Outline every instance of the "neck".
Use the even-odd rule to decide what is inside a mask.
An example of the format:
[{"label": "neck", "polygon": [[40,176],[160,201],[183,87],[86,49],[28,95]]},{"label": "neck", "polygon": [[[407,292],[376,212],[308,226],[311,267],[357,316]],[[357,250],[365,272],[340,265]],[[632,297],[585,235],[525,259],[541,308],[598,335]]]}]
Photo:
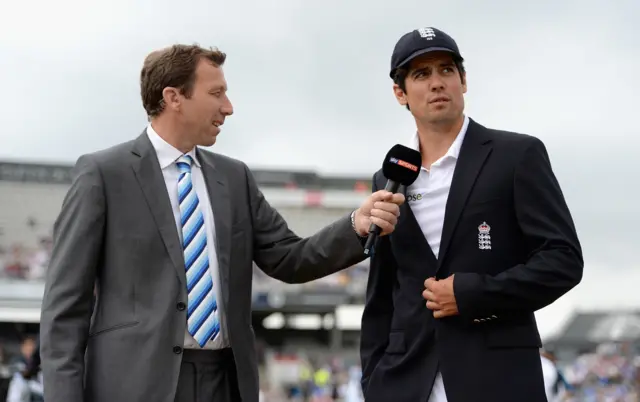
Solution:
[{"label": "neck", "polygon": [[193,149],[195,145],[185,139],[189,137],[184,132],[184,128],[180,127],[176,122],[163,116],[157,116],[159,117],[152,118],[150,122],[156,133],[166,142],[183,153],[187,153]]},{"label": "neck", "polygon": [[420,149],[422,156],[422,165],[428,168],[436,161],[440,158],[445,155],[459,133],[464,122],[464,116],[461,116],[454,121],[435,124],[424,123],[417,120],[417,127]]}]

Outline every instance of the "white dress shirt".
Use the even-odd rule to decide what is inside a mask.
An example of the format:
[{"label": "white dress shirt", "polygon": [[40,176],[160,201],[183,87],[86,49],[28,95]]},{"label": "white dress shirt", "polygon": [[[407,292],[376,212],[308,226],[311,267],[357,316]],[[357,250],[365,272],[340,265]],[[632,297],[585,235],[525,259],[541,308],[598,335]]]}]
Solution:
[{"label": "white dress shirt", "polygon": [[[465,116],[463,124],[459,133],[445,155],[436,161],[429,167],[422,166],[419,176],[414,183],[407,188],[407,195],[408,203],[421,229],[436,258],[438,258],[444,221],[445,211],[454,172],[459,154],[470,120]],[[428,402],[447,402],[444,386],[440,372],[438,373]],[[418,133],[416,132],[413,137],[410,146],[419,151],[420,150]]]},{"label": "white dress shirt", "polygon": [[[191,169],[192,175],[192,183],[198,197],[201,210],[203,214],[207,244],[207,250],[209,258],[209,271],[212,278],[218,310],[218,316],[221,326],[220,332],[216,339],[207,343],[203,349],[218,349],[228,347],[227,335],[225,331],[222,306],[219,300],[221,296],[220,279],[216,249],[215,245],[216,235],[213,213],[201,165],[196,155],[195,148],[186,154],[192,157],[194,164]],[[182,243],[182,236],[181,216],[178,197],[178,187],[179,171],[176,162],[184,154],[169,144],[157,134],[149,123],[147,130],[147,134],[156,152],[170,200],[178,233]],[[189,334],[187,328],[185,332],[184,347],[190,349],[201,349],[193,337]]]}]

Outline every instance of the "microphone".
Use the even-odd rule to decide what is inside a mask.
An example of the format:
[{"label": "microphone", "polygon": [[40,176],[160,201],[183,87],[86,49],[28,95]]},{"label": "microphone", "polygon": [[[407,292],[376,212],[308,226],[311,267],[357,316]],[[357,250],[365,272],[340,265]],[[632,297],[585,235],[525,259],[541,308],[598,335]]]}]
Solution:
[{"label": "microphone", "polygon": [[[398,144],[390,149],[384,160],[382,168],[383,175],[388,179],[384,189],[392,193],[396,193],[400,185],[409,186],[416,180],[419,175],[422,158],[420,152],[414,149]],[[375,241],[381,232],[381,228],[374,224],[371,224],[366,242],[364,248],[364,253],[369,255],[372,247]]]}]

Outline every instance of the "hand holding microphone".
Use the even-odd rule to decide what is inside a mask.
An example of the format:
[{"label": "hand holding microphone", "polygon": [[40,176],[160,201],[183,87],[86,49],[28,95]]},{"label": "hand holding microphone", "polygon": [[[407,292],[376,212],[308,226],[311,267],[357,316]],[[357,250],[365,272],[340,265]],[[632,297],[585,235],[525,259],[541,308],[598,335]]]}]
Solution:
[{"label": "hand holding microphone", "polygon": [[391,233],[394,229],[399,215],[399,205],[403,204],[405,200],[404,194],[397,193],[400,185],[408,186],[416,180],[420,173],[421,159],[421,154],[416,150],[397,144],[387,154],[383,163],[382,172],[387,181],[385,188],[371,195],[359,209],[356,215],[356,227],[361,235],[366,235],[360,230],[363,218],[369,221],[368,237],[364,249],[364,253],[369,255],[377,237]]},{"label": "hand holding microphone", "polygon": [[391,233],[394,229],[399,215],[399,205],[404,204],[405,198],[403,194],[394,194],[386,190],[379,190],[368,197],[356,212],[355,217],[355,228],[359,235],[364,237],[368,235],[371,225],[374,224],[381,229],[381,234],[384,235]]}]

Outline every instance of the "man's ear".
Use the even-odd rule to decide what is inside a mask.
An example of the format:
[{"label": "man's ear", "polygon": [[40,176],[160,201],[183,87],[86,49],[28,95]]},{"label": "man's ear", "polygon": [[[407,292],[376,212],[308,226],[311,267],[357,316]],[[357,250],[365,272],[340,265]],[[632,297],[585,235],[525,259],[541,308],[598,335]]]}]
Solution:
[{"label": "man's ear", "polygon": [[403,106],[407,106],[408,103],[405,92],[401,89],[399,85],[395,84],[393,84],[393,91],[396,98],[399,104]]},{"label": "man's ear", "polygon": [[461,74],[462,85],[463,93],[466,94],[467,92],[467,79],[466,72],[465,72]]},{"label": "man's ear", "polygon": [[174,109],[175,111],[179,110],[182,104],[182,98],[178,89],[173,87],[165,87],[162,92],[163,98],[164,103],[166,108]]}]

